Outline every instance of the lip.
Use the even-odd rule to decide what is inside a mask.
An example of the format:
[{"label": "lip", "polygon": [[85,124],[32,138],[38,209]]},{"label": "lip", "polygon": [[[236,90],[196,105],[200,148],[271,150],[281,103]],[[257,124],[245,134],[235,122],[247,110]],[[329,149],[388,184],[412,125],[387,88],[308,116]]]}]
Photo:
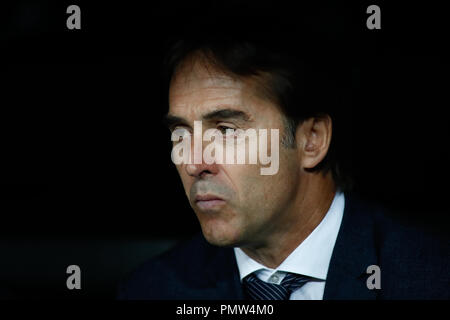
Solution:
[{"label": "lip", "polygon": [[225,200],[217,196],[213,195],[197,195],[195,198],[195,202],[198,207],[203,210],[212,210],[217,208],[221,206],[225,203]]},{"label": "lip", "polygon": [[195,198],[195,202],[204,201],[222,200],[223,202],[223,199],[217,196],[209,194],[205,194],[207,195],[197,195]]}]

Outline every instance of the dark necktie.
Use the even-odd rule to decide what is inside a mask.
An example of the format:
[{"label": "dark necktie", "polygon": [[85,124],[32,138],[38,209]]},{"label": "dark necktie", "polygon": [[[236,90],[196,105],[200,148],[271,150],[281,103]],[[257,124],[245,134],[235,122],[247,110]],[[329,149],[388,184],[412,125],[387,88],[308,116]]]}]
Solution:
[{"label": "dark necktie", "polygon": [[255,300],[288,300],[292,292],[302,287],[305,283],[311,279],[310,277],[292,273],[288,273],[282,280],[281,284],[268,283],[261,280],[255,275],[252,273],[243,279],[244,289],[250,299]]}]

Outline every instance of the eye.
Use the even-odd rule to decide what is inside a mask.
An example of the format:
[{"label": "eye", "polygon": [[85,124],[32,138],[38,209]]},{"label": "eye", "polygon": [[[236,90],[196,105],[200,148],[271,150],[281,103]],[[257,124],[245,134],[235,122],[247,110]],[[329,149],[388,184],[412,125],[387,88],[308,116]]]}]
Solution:
[{"label": "eye", "polygon": [[175,144],[180,142],[183,141],[184,138],[191,135],[190,131],[187,129],[183,127],[175,127],[171,132],[171,139]]},{"label": "eye", "polygon": [[[222,125],[221,125],[216,128],[224,135],[232,135],[234,134],[236,129],[228,126]],[[228,133],[227,131],[228,129]]]}]

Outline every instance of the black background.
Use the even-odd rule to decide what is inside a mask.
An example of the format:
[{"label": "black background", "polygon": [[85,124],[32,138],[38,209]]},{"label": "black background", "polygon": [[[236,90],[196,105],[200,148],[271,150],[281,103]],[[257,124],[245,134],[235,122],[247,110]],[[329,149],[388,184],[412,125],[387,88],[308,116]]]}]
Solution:
[{"label": "black background", "polygon": [[[367,2],[340,4],[321,3],[299,6],[263,1],[242,3],[237,1],[224,4],[203,1],[192,3],[158,2],[115,2],[16,1],[0,5],[1,18],[0,104],[1,152],[0,189],[1,283],[19,297],[113,298],[117,281],[144,260],[198,231],[199,227],[170,158],[169,132],[160,121],[166,110],[166,94],[159,77],[166,39],[194,23],[207,26],[217,15],[232,25],[236,16],[252,25],[264,24],[267,19],[293,20],[305,18],[298,35],[307,32],[332,42],[336,49],[344,53],[352,79],[347,99],[351,110],[344,125],[346,132],[342,153],[345,165],[355,179],[355,191],[364,198],[381,203],[403,218],[416,221],[433,230],[448,232],[449,128],[447,115],[450,66],[446,45],[449,37],[444,8],[430,3],[418,5],[407,3],[394,5],[381,2]],[[65,267],[77,263],[82,269],[82,291],[68,291],[65,286]],[[372,3],[382,7],[381,30],[368,30],[366,9]],[[81,6],[81,30],[68,30],[66,9],[71,3]]]}]

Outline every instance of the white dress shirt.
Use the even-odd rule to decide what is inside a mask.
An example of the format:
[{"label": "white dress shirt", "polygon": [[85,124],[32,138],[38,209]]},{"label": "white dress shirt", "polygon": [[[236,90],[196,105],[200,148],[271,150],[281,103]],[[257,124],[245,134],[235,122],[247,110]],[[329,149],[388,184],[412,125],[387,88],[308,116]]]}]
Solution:
[{"label": "white dress shirt", "polygon": [[248,275],[254,272],[257,277],[263,281],[271,283],[280,284],[287,272],[310,276],[315,280],[309,281],[290,295],[290,300],[322,300],[324,292],[328,269],[331,257],[343,216],[345,202],[344,193],[337,192],[329,209],[325,216],[320,223],[306,239],[275,269],[269,268],[257,262],[251,258],[239,248],[234,248],[235,255],[240,275],[241,282]]}]

